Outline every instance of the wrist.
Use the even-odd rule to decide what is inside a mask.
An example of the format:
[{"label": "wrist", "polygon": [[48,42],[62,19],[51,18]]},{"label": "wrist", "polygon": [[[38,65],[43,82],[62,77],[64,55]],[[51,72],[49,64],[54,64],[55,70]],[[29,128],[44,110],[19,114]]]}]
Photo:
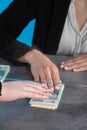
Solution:
[{"label": "wrist", "polygon": [[33,50],[25,54],[24,58],[27,63],[32,64],[33,61],[39,52],[38,50],[34,49]]},{"label": "wrist", "polygon": [[34,49],[30,51],[29,51],[18,59],[18,61],[25,63],[31,63],[33,55],[35,54],[33,53],[35,49]]}]

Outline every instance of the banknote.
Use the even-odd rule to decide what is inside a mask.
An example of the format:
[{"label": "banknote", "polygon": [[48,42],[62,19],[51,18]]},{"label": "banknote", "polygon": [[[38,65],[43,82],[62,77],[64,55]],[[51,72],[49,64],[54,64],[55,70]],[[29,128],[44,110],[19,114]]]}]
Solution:
[{"label": "banknote", "polygon": [[8,65],[0,65],[0,80],[2,83],[5,79],[10,70],[10,66]]},{"label": "banknote", "polygon": [[53,109],[54,110],[58,108],[60,100],[61,99],[64,88],[64,84],[60,84],[59,89],[60,90],[55,90],[52,94],[52,95],[47,98],[43,99],[38,99],[32,98],[29,102],[30,106],[32,107],[36,107],[48,109]]}]

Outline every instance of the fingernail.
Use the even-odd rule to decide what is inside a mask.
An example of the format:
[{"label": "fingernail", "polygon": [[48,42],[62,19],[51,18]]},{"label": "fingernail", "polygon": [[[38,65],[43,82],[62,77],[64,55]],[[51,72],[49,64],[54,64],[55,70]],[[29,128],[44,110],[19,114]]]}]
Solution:
[{"label": "fingernail", "polygon": [[68,67],[63,68],[66,70],[67,70],[70,68]]},{"label": "fingernail", "polygon": [[74,72],[77,72],[77,69],[73,69]]},{"label": "fingernail", "polygon": [[58,90],[59,88],[59,86],[55,86],[55,89]]},{"label": "fingernail", "polygon": [[63,66],[65,65],[60,65],[61,68],[65,67]]},{"label": "fingernail", "polygon": [[65,62],[61,62],[62,66],[64,63]]}]

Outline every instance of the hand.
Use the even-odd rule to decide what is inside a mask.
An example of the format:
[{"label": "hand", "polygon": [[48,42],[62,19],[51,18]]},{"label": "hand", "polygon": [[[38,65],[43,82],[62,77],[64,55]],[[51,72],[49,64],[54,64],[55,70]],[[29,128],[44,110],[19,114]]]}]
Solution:
[{"label": "hand", "polygon": [[37,83],[33,82],[28,82],[16,81],[12,81],[10,82],[4,82],[2,85],[2,89],[1,93],[2,95],[0,97],[0,101],[11,101],[19,99],[28,98],[47,98],[50,94],[51,96],[51,92],[52,92],[50,89],[46,88],[48,86],[45,86],[42,84]]},{"label": "hand", "polygon": [[60,78],[58,70],[55,64],[47,57],[39,51],[35,49],[33,49],[33,50],[25,54],[25,55],[18,60],[23,61],[25,58],[25,62],[29,63],[31,66],[31,71],[34,77],[35,82],[36,81],[38,81],[47,82],[45,83],[49,82],[48,87],[52,89],[58,89],[58,84],[55,84],[54,86],[53,82],[60,82]]},{"label": "hand", "polygon": [[70,71],[68,70],[73,70],[75,72],[86,71],[87,69],[87,54],[82,54],[78,55],[69,60],[62,62],[60,66],[61,69],[67,70]]}]

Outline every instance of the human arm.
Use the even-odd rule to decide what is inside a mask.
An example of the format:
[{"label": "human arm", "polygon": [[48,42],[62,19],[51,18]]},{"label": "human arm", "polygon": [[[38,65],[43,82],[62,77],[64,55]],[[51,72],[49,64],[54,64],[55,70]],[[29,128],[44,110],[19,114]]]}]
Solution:
[{"label": "human arm", "polygon": [[29,63],[31,67],[31,71],[33,75],[35,81],[37,81],[42,80],[40,81],[45,82],[48,83],[46,82],[50,83],[46,85],[49,85],[47,86],[53,89],[58,89],[58,83],[60,82],[60,78],[58,69],[57,67],[49,58],[39,51],[35,49],[33,49],[33,50],[27,53],[18,59],[18,61],[25,62],[25,63]]},{"label": "human arm", "polygon": [[1,30],[0,41],[1,45],[0,50],[0,56],[8,60],[13,62],[17,61],[26,62],[24,63],[29,63],[31,67],[31,70],[35,80],[40,80],[43,82],[50,82],[53,84],[48,84],[48,86],[52,88],[57,86],[58,89],[58,84],[55,84],[54,86],[53,82],[60,82],[60,79],[58,70],[56,66],[52,61],[39,51],[37,50],[31,50],[34,49],[26,45],[20,43],[19,41],[15,40],[15,38],[16,38],[27,23],[30,20],[34,17],[37,16],[37,11],[38,1],[40,0],[15,0],[6,11],[3,12],[0,17],[0,32]]},{"label": "human arm", "polygon": [[46,88],[46,85],[41,84],[33,82],[29,82],[15,81],[11,81],[9,82],[3,82],[2,84],[2,88],[1,92],[0,101],[1,102],[11,101],[25,98],[46,98],[50,95],[52,91],[50,89]]},{"label": "human arm", "polygon": [[66,70],[67,71],[71,71],[71,70],[75,72],[86,71],[87,71],[87,54],[80,54],[78,55],[73,57],[73,58],[66,61],[63,61],[60,66],[60,68]]},{"label": "human arm", "polygon": [[31,20],[36,17],[37,12],[37,8],[38,2],[40,0],[14,0],[6,10],[1,14],[0,15],[0,56],[10,61],[14,61],[13,62],[22,55],[28,51],[32,48],[22,43],[21,45],[20,42],[16,40],[16,39],[24,28],[28,23]]}]

